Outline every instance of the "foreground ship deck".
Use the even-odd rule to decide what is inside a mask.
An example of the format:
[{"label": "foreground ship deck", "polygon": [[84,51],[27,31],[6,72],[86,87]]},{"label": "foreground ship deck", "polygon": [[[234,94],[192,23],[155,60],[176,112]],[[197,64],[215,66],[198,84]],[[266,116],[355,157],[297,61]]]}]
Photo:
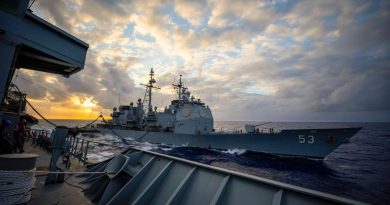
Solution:
[{"label": "foreground ship deck", "polygon": [[[81,187],[83,186],[76,183],[80,180],[73,175],[68,175],[66,179],[67,183],[53,184],[45,184],[46,174],[36,174],[36,180],[35,184],[36,188],[32,190],[31,195],[31,199],[27,204],[35,205],[54,204],[78,204],[82,205],[87,204],[94,204],[82,193],[80,188],[72,185],[76,185]],[[36,166],[37,171],[47,171],[49,168],[49,163],[51,158],[51,154],[45,150],[42,150],[41,148],[31,145],[30,141],[25,142],[25,149],[26,153],[33,153],[38,155]],[[79,161],[74,158],[71,158],[71,171],[81,171],[85,170],[85,166]]]},{"label": "foreground ship deck", "polygon": [[[360,202],[271,180],[240,173],[153,152],[132,148],[128,148],[127,150],[104,162],[95,165],[88,170],[91,174],[75,175],[69,175],[65,178],[67,183],[57,184],[45,184],[45,176],[38,176],[36,184],[37,188],[32,191],[32,198],[28,204],[270,204],[274,205],[281,204],[363,204]],[[49,153],[28,145],[27,152],[38,153],[37,170],[46,170],[50,157]],[[79,162],[72,159],[70,171],[84,171],[84,166]]]},{"label": "foreground ship deck", "polygon": [[[76,160],[72,160],[70,168],[62,171],[69,172],[65,178],[65,183],[55,184],[45,184],[47,176],[38,176],[36,184],[37,188],[33,190],[30,204],[295,204],[299,205],[310,204],[364,204],[360,202],[324,193],[263,178],[240,173],[158,153],[143,150],[131,147],[127,147],[124,151],[118,153],[112,158],[97,164],[85,171],[84,166]],[[38,154],[37,171],[47,171],[49,162],[53,160],[48,152],[44,152],[37,147],[28,147],[25,152]],[[86,156],[81,151],[88,151],[87,147],[81,146],[86,143],[84,137],[80,136],[80,140],[74,140],[71,146],[65,140],[65,154],[72,150],[72,156]],[[55,141],[59,130],[65,130],[60,126],[51,137]],[[38,136],[34,134],[33,141],[44,144]],[[57,167],[64,167],[61,160],[56,163]],[[78,176],[78,171],[85,172]],[[57,148],[62,147],[57,144]]]}]

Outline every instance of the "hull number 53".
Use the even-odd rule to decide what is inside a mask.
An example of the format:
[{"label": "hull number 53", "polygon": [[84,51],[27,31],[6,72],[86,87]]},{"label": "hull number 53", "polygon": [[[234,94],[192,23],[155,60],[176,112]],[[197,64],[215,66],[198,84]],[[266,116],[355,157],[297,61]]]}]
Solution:
[{"label": "hull number 53", "polygon": [[305,136],[307,135],[299,135],[298,138],[299,143],[303,144],[307,143],[308,144],[314,144],[315,140],[315,137],[311,135]]}]

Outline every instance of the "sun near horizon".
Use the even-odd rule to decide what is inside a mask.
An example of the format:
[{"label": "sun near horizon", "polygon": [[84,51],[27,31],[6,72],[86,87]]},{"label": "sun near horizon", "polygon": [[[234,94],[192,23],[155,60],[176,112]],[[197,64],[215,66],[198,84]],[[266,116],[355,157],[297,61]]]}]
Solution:
[{"label": "sun near horizon", "polygon": [[[47,119],[56,120],[94,120],[101,115],[103,110],[99,108],[92,98],[80,98],[73,95],[70,99],[64,102],[55,103],[48,101],[44,99],[38,99],[28,98],[28,100],[34,107],[37,111]],[[29,107],[27,109],[28,113],[38,119],[43,119]],[[103,117],[107,120],[111,119],[112,116],[103,114]]]}]

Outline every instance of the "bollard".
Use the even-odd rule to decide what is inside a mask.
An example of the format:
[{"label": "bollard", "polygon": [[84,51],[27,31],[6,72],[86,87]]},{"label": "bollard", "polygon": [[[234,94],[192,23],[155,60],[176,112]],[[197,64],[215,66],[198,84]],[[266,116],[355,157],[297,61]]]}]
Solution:
[{"label": "bollard", "polygon": [[[62,152],[64,151],[65,147],[65,142],[66,138],[68,135],[68,129],[65,127],[57,126],[59,127],[56,127],[53,135],[52,136],[52,148],[51,146],[52,151],[52,155],[50,163],[49,171],[51,172],[55,172],[59,169],[57,166],[57,162]],[[64,182],[64,174],[49,173],[46,178],[45,182],[48,183]],[[62,172],[63,170],[60,169]]]}]

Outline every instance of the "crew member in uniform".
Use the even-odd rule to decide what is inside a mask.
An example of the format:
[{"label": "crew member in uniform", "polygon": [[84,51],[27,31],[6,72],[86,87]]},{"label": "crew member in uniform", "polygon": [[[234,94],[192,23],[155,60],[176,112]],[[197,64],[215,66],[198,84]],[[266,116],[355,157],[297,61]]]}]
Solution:
[{"label": "crew member in uniform", "polygon": [[20,153],[23,153],[24,151],[24,145],[25,137],[27,137],[27,130],[26,132],[27,125],[27,121],[25,119],[21,119],[17,127],[16,138],[16,142],[17,142],[16,146]]}]

